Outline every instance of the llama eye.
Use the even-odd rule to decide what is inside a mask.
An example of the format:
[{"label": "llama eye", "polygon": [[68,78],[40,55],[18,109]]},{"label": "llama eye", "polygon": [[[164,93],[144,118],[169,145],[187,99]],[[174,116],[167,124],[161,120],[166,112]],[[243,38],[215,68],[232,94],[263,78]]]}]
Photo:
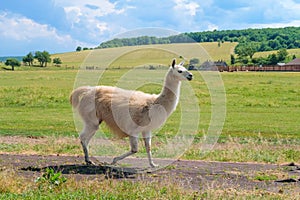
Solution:
[{"label": "llama eye", "polygon": [[178,70],[178,73],[182,73],[182,70]]}]

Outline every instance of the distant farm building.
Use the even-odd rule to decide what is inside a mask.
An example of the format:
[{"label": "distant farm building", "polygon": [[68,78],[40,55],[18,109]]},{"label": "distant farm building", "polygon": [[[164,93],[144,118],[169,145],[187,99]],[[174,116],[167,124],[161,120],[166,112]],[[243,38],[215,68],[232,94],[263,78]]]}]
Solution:
[{"label": "distant farm building", "polygon": [[233,66],[229,67],[229,71],[281,71],[300,72],[300,58],[297,58],[292,61],[286,64],[280,63],[276,64],[278,65],[255,66]]},{"label": "distant farm building", "polygon": [[[207,71],[217,71],[217,70],[221,72],[224,71],[228,71],[229,68],[226,62],[221,60],[217,61],[208,61],[210,60],[206,61],[200,65],[201,66],[196,69],[198,70]],[[197,70],[194,68],[192,68],[190,65],[190,68]]]},{"label": "distant farm building", "polygon": [[283,66],[285,66],[287,70],[292,71],[300,71],[300,58],[295,58],[295,59],[285,65]]},{"label": "distant farm building", "polygon": [[300,72],[300,58],[297,58],[292,61],[286,64],[284,63],[278,63],[277,65],[273,65],[245,66],[228,66],[226,62],[221,60],[217,61],[210,61],[208,60],[204,62],[199,66],[195,65],[189,65],[189,70],[213,71],[221,71],[219,72],[227,71],[231,71],[229,72],[236,71],[285,71],[296,72]]}]

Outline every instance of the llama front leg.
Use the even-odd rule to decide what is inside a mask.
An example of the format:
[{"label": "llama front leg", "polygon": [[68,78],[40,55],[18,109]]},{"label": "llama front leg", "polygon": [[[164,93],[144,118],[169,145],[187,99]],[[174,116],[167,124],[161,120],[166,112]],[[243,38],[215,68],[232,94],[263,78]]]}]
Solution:
[{"label": "llama front leg", "polygon": [[130,142],[131,150],[128,152],[120,156],[114,158],[112,163],[110,164],[116,164],[118,161],[123,159],[127,157],[136,153],[137,153],[138,149],[138,137],[130,136],[129,138]]},{"label": "llama front leg", "polygon": [[158,167],[158,165],[154,163],[152,159],[151,146],[151,132],[146,132],[144,133],[143,131],[143,137],[144,141],[147,154],[150,166],[154,168],[154,167]]},{"label": "llama front leg", "polygon": [[86,164],[89,165],[94,165],[96,164],[92,162],[89,158],[88,152],[88,148],[85,142],[81,141],[81,143],[83,150]]},{"label": "llama front leg", "polygon": [[98,126],[97,126],[90,124],[85,124],[83,129],[79,137],[81,141],[81,143],[83,150],[85,158],[85,161],[87,165],[94,165],[94,163],[89,159],[88,146],[89,143],[91,139],[98,129]]}]

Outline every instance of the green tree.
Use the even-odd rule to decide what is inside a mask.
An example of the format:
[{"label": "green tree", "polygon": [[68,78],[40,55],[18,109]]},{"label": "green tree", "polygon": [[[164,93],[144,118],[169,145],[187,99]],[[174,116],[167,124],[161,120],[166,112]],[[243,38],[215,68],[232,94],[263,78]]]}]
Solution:
[{"label": "green tree", "polygon": [[221,47],[221,40],[220,39],[216,40],[218,41],[218,47]]},{"label": "green tree", "polygon": [[276,65],[278,63],[278,59],[276,54],[274,52],[272,55],[271,53],[268,57],[268,64],[272,65]]},{"label": "green tree", "polygon": [[295,54],[293,54],[292,58],[293,60],[297,58]]},{"label": "green tree", "polygon": [[193,58],[189,61],[190,65],[198,65],[200,62],[201,61],[197,58]]},{"label": "green tree", "polygon": [[258,43],[254,42],[246,42],[244,43],[240,43],[236,46],[235,51],[236,55],[237,53],[239,57],[245,57],[249,56],[251,60],[253,56],[253,55],[257,52],[259,47]]},{"label": "green tree", "polygon": [[238,62],[242,63],[242,64],[246,65],[250,62],[249,61],[248,57],[244,57],[246,56],[242,57],[238,57]]},{"label": "green tree", "polygon": [[76,49],[76,51],[81,51],[82,49],[82,47],[78,46]]},{"label": "green tree", "polygon": [[273,50],[277,50],[281,48],[282,48],[282,46],[280,42],[276,39],[272,40],[270,40],[269,39],[268,44]]},{"label": "green tree", "polygon": [[14,71],[14,67],[17,66],[21,66],[21,64],[17,59],[13,58],[8,58],[5,63],[6,66],[11,66],[12,67],[12,71]]},{"label": "green tree", "polygon": [[230,64],[231,62],[231,65],[233,65],[235,64],[235,57],[232,53],[230,56],[231,60]]},{"label": "green tree", "polygon": [[190,59],[189,64],[189,68],[187,69],[192,70],[198,69],[196,68],[199,67],[200,61],[198,58],[197,58],[193,58],[191,59]]},{"label": "green tree", "polygon": [[31,52],[29,53],[24,57],[23,57],[22,61],[26,64],[28,64],[30,66],[34,65],[33,64],[34,57],[32,53]]},{"label": "green tree", "polygon": [[50,55],[49,52],[45,51],[42,52],[38,51],[36,52],[35,53],[35,57],[39,62],[41,67],[45,67],[43,66],[47,67],[47,63],[50,63],[51,61]]},{"label": "green tree", "polygon": [[58,65],[62,64],[62,62],[60,58],[54,58],[53,61],[54,64],[58,66]]},{"label": "green tree", "polygon": [[282,62],[285,61],[286,57],[287,59],[288,53],[286,49],[281,49],[279,50],[278,50],[277,54],[278,62]]},{"label": "green tree", "polygon": [[255,65],[266,65],[270,62],[269,61],[267,58],[261,57],[257,57],[259,58],[254,58],[252,59],[252,63]]},{"label": "green tree", "polygon": [[125,46],[129,46],[147,44],[157,44],[174,43],[197,42],[218,42],[218,45],[221,45],[225,41],[244,43],[254,42],[259,44],[259,47],[257,51],[261,51],[278,50],[282,48],[300,48],[300,27],[289,27],[285,28],[270,28],[256,29],[234,30],[207,31],[203,32],[195,32],[187,33],[160,38],[144,36],[133,38],[114,39],[106,42],[101,43],[97,48],[104,48]]}]

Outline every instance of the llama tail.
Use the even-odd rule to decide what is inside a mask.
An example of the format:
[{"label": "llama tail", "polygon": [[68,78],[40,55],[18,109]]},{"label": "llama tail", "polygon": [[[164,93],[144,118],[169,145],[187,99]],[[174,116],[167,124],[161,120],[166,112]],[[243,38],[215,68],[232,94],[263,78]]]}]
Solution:
[{"label": "llama tail", "polygon": [[72,108],[77,108],[80,102],[80,100],[85,94],[86,93],[91,90],[91,87],[85,86],[81,86],[83,87],[80,87],[72,91],[72,92],[69,99],[70,100],[70,104],[74,107]]}]

